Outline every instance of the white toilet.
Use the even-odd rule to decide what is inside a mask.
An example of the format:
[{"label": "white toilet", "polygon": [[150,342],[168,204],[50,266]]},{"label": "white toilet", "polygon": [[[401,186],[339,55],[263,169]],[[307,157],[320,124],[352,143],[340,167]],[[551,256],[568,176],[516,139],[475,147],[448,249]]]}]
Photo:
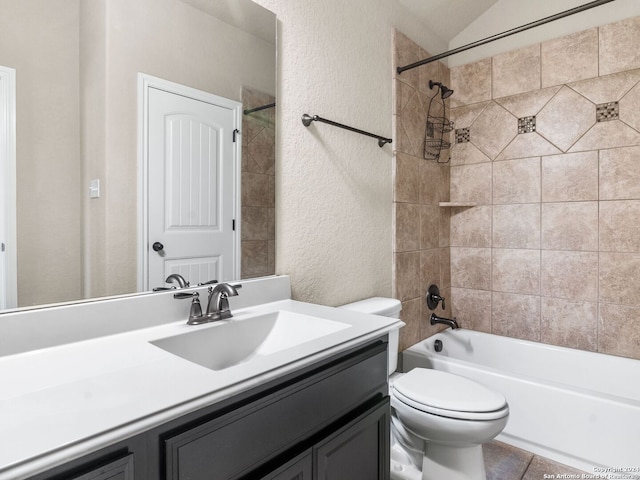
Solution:
[{"label": "white toilet", "polygon": [[[394,373],[397,363],[399,330],[389,333],[389,355],[390,393],[392,410],[391,441],[391,479],[399,480],[486,480],[482,444],[491,440],[500,433],[507,424],[509,409],[505,398],[501,394],[465,377],[431,369],[416,368],[407,373]],[[394,299],[375,297],[339,307],[366,313],[399,318],[402,303]]]}]

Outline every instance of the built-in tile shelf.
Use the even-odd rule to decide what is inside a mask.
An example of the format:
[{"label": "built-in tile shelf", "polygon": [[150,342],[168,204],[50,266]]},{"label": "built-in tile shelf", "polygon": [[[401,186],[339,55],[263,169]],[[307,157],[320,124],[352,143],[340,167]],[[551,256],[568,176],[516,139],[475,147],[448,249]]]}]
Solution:
[{"label": "built-in tile shelf", "polygon": [[471,202],[439,202],[439,206],[442,207],[473,207],[477,206],[477,203]]}]

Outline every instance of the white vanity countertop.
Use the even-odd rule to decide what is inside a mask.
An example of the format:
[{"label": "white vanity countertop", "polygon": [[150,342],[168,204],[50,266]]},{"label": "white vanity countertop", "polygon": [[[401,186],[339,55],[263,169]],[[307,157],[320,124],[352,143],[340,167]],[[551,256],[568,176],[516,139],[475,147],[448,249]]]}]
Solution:
[{"label": "white vanity countertop", "polygon": [[186,360],[149,343],[154,340],[200,329],[215,328],[222,322],[191,326],[182,321],[6,356],[0,358],[0,427],[5,441],[0,451],[0,480],[25,478],[100,448],[150,429],[177,417],[235,395],[267,381],[397,329],[403,324],[398,320],[289,300],[283,300],[235,311],[231,322],[259,313],[286,311],[347,323],[349,327],[252,362],[244,362],[222,370],[214,371]]}]

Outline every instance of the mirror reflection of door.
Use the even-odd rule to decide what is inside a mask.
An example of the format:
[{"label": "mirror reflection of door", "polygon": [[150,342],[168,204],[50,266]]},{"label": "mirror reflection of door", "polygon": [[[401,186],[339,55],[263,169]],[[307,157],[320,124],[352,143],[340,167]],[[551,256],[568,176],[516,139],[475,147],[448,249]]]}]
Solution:
[{"label": "mirror reflection of door", "polygon": [[148,126],[147,133],[148,168],[147,173],[148,196],[147,213],[147,244],[146,253],[148,258],[147,287],[151,288],[164,285],[166,277],[174,273],[180,274],[193,285],[211,280],[230,281],[239,278],[239,236],[235,228],[239,206],[238,165],[240,142],[236,132],[241,104],[200,91],[195,99],[194,91],[176,86],[171,92],[164,88],[148,88],[147,97]]},{"label": "mirror reflection of door", "polygon": [[16,93],[15,82],[15,70],[0,66],[0,309],[17,307],[17,252],[15,211],[16,207],[15,191],[15,97]]}]

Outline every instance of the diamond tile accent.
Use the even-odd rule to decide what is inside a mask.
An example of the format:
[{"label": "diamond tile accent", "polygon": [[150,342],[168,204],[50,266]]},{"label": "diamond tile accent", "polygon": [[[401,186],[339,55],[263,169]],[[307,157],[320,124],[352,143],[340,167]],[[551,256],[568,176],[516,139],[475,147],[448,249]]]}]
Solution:
[{"label": "diamond tile accent", "polygon": [[459,129],[455,129],[455,143],[459,144],[462,143],[466,143],[470,141],[470,135],[469,128],[463,128]]},{"label": "diamond tile accent", "polygon": [[559,91],[536,116],[536,131],[563,151],[567,151],[586,132],[595,124],[595,105],[585,98],[567,87],[563,87]]},{"label": "diamond tile accent", "polygon": [[619,102],[615,101],[596,105],[596,121],[601,122],[615,120],[619,119]]},{"label": "diamond tile accent", "polygon": [[518,134],[532,133],[536,131],[536,116],[526,116],[518,119]]},{"label": "diamond tile accent", "polygon": [[478,117],[472,125],[474,132],[472,142],[486,155],[492,160],[496,158],[500,153],[517,135],[517,128],[516,117],[495,102],[491,102],[483,112]]}]

